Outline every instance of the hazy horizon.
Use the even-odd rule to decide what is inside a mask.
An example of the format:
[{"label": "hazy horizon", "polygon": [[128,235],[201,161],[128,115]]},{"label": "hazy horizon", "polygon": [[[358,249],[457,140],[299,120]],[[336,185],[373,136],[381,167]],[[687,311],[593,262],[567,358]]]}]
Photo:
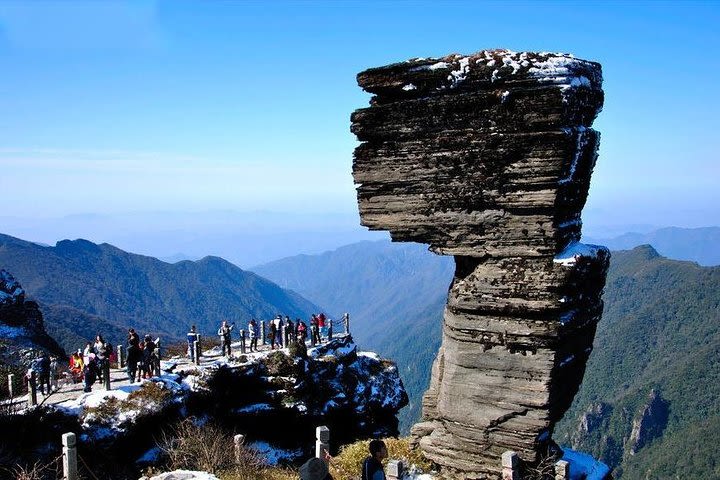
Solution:
[{"label": "hazy horizon", "polygon": [[360,227],[351,170],[356,138],[349,132],[351,111],[367,106],[370,97],[358,87],[354,76],[364,69],[418,57],[474,52],[486,48],[566,52],[603,64],[605,105],[594,125],[603,137],[584,215],[585,234],[624,233],[627,226],[720,226],[720,163],[716,158],[720,143],[715,127],[720,98],[712,94],[719,67],[711,58],[719,45],[720,5],[696,2],[573,4],[566,2],[311,2],[235,3],[36,1],[0,2],[0,56],[3,66],[0,95],[5,114],[0,121],[0,186],[5,202],[0,217],[0,232],[46,243],[79,236],[143,253],[158,251],[157,243],[164,242],[171,255],[204,248],[200,227],[223,237],[224,249],[262,228],[255,250],[258,257],[273,255],[285,247],[271,232],[311,236],[297,246],[310,252],[349,239],[376,238]]}]

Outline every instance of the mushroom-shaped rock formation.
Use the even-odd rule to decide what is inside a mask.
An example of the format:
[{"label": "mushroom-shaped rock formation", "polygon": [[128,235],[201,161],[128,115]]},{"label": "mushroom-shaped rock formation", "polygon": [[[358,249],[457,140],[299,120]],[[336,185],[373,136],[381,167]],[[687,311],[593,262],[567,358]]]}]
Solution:
[{"label": "mushroom-shaped rock formation", "polygon": [[423,420],[411,431],[426,456],[441,466],[444,473],[464,478],[499,478],[501,453],[514,449],[525,462],[536,462],[552,443],[551,434],[579,388],[603,306],[601,297],[610,255],[606,248],[580,244],[581,216],[597,154],[599,134],[590,127],[603,102],[601,65],[568,55],[490,50],[467,56],[453,55],[437,59],[416,59],[360,72],[357,83],[373,95],[369,106],[352,114],[352,130],[361,142],[355,151],[353,169],[362,224],[373,230],[388,230],[393,240],[427,243],[434,252],[455,256],[456,269],[445,310],[442,345],[433,366],[431,383],[423,401]]}]

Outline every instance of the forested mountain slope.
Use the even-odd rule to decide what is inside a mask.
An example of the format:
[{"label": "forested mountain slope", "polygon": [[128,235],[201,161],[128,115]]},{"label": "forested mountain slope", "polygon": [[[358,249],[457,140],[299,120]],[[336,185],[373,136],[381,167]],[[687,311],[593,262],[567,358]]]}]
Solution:
[{"label": "forested mountain slope", "polygon": [[617,466],[616,476],[626,478],[720,478],[720,463],[716,458],[714,442],[709,439],[720,438],[720,267],[701,267],[694,263],[671,260],[660,256],[651,246],[642,246],[630,251],[614,251],[605,291],[605,312],[598,328],[595,343],[583,384],[572,407],[559,427],[556,436],[578,448],[592,453],[610,465]]},{"label": "forested mountain slope", "polygon": [[[629,251],[613,251],[605,294],[605,312],[599,326],[585,379],[573,405],[554,435],[557,440],[592,453],[616,468],[616,477],[629,478],[720,478],[712,439],[720,437],[720,267],[701,267],[694,263],[666,259],[648,245]],[[342,298],[349,312],[371,309],[370,315],[354,324],[354,334],[382,353],[396,360],[410,396],[410,406],[401,412],[401,426],[406,429],[419,418],[421,395],[427,387],[430,365],[439,345],[441,318],[453,266],[451,258],[432,256],[419,245],[378,242],[357,244],[321,255],[293,257],[256,269],[274,280],[283,281],[315,302],[341,307],[331,299]]]},{"label": "forested mountain slope", "polygon": [[0,266],[11,272],[24,287],[29,298],[39,302],[49,332],[68,350],[78,347],[78,339],[91,338],[98,332],[108,335],[114,343],[124,339],[128,327],[134,327],[140,331],[175,338],[183,337],[191,324],[196,324],[201,333],[215,336],[219,322],[226,319],[243,324],[251,318],[266,319],[279,313],[305,317],[320,308],[293,292],[285,290],[254,273],[245,271],[218,257],[206,257],[195,262],[187,261],[171,264],[149,257],[128,253],[107,244],[97,245],[84,240],[61,241],[54,247],[43,246],[0,234]]}]

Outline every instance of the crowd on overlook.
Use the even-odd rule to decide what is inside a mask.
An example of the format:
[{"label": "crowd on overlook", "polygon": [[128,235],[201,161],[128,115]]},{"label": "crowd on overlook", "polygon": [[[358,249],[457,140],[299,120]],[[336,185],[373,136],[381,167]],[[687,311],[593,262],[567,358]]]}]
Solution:
[{"label": "crowd on overlook", "polygon": [[[340,321],[334,321],[322,313],[312,314],[308,324],[299,318],[293,322],[289,316],[277,315],[273,319],[266,322],[257,320],[253,318],[247,323],[247,329],[241,329],[241,341],[249,340],[249,352],[258,351],[258,339],[261,339],[263,344],[267,338],[271,349],[287,347],[294,343],[306,344],[309,339],[311,347],[332,339],[334,326],[341,324],[346,332],[349,332],[349,314],[345,313]],[[220,339],[221,355],[229,357],[232,353],[232,333],[236,326],[236,322],[231,323],[224,319],[217,332]],[[194,357],[195,342],[200,338],[195,325],[193,325],[187,335],[188,348],[187,353],[190,358]]]}]

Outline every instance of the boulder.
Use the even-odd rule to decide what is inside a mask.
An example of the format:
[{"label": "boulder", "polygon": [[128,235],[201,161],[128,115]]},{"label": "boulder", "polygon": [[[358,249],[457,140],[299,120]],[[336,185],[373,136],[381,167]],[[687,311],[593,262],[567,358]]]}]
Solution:
[{"label": "boulder", "polygon": [[610,256],[607,248],[580,244],[581,216],[597,154],[600,134],[590,128],[603,103],[601,65],[562,54],[485,50],[471,55],[451,55],[436,59],[414,59],[359,73],[358,84],[373,95],[369,106],[352,114],[352,130],[361,142],[354,153],[353,172],[362,224],[373,230],[388,230],[393,240],[427,243],[434,252],[454,256],[456,268],[444,315],[442,344],[433,366],[430,386],[423,399],[423,419],[411,432],[426,457],[442,467],[444,474],[461,478],[500,478],[500,454],[514,449],[524,462],[535,463],[552,444],[551,433],[579,389],[602,309],[601,297]]}]

